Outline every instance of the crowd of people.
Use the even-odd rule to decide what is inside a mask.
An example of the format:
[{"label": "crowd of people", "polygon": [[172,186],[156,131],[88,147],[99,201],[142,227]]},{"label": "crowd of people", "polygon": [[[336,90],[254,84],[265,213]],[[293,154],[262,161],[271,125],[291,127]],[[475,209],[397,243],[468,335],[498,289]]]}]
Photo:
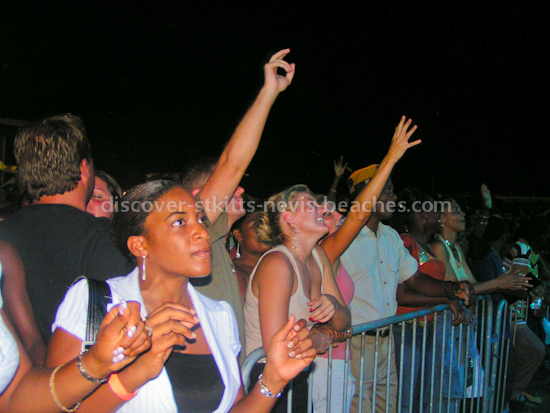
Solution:
[{"label": "crowd of people", "polygon": [[[509,399],[521,404],[524,396],[537,397],[529,385],[545,354],[543,280],[550,279],[542,248],[549,228],[525,221],[516,229],[493,209],[490,191],[482,185],[483,206],[467,221],[459,203],[449,196],[437,200],[413,187],[395,194],[391,172],[403,155],[421,142],[412,138],[417,128],[404,115],[397,124],[382,162],[358,169],[347,180],[350,202],[337,204],[337,186],[348,169],[342,158],[334,164],[335,178],[326,195],[313,193],[305,184],[292,185],[261,202],[245,203],[240,181],[258,149],[267,117],[279,94],[290,86],[297,67],[285,60],[289,48],[274,54],[264,67],[264,84],[219,157],[200,159],[161,179],[151,179],[125,192],[107,172],[95,170],[83,120],[71,114],[54,115],[20,128],[14,143],[18,179],[23,189],[17,207],[0,222],[1,304],[0,333],[0,411],[164,411],[169,412],[286,411],[291,380],[293,412],[307,411],[309,389],[314,411],[373,411],[396,411],[398,400],[402,411],[419,411],[422,389],[417,367],[401,371],[401,382],[415,385],[399,387],[396,362],[415,363],[414,351],[430,351],[445,368],[424,379],[439,384],[442,375],[455,377],[439,402],[452,411],[463,397],[464,379],[460,360],[450,361],[440,347],[458,338],[454,325],[467,324],[475,328],[476,318],[470,311],[476,295],[491,294],[495,303],[505,296],[510,302],[527,297],[540,304],[516,331]],[[352,336],[352,326],[432,306],[447,303],[453,317],[426,317],[423,332],[413,334],[414,322]],[[247,389],[242,382],[240,368],[247,355],[261,347],[267,355],[253,366]],[[332,378],[329,404],[327,394],[328,376]],[[328,349],[333,345],[330,376]],[[468,341],[475,353],[475,339]],[[340,342],[351,341],[349,350]],[[421,350],[424,342],[435,344]],[[391,346],[392,331],[397,345]]]}]

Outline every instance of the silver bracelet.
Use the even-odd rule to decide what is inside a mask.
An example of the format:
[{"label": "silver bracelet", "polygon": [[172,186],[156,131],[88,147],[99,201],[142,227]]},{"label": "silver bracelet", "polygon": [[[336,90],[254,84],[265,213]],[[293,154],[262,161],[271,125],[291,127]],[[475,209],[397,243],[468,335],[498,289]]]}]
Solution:
[{"label": "silver bracelet", "polygon": [[86,379],[91,382],[95,384],[102,384],[107,382],[109,377],[105,378],[97,378],[93,377],[86,372],[82,364],[82,359],[83,355],[89,350],[84,350],[86,351],[81,352],[78,357],[77,360],[77,367],[81,375]]},{"label": "silver bracelet", "polygon": [[272,398],[277,398],[281,397],[283,390],[276,394],[274,394],[270,391],[268,387],[264,385],[262,381],[263,376],[261,373],[258,377],[258,383],[260,387],[260,390],[261,394],[267,397]]}]

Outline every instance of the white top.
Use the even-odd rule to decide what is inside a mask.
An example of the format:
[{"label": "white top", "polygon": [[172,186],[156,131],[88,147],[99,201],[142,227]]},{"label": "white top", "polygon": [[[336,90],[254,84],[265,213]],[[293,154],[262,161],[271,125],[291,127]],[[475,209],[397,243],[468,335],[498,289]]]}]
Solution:
[{"label": "white top", "polygon": [[459,258],[457,261],[450,246],[444,238],[440,234],[436,234],[435,238],[439,240],[447,252],[449,262],[455,274],[457,282],[468,281],[474,283],[477,281],[475,279],[471,279],[466,270],[464,266],[466,262],[466,260],[462,253],[460,248],[456,248]]},{"label": "white top", "polygon": [[[16,342],[4,322],[3,317],[0,316],[0,394],[4,391],[13,378],[19,365],[19,354]],[[1,291],[2,267],[0,262],[0,310],[3,306],[3,301]]]},{"label": "white top", "polygon": [[405,247],[399,234],[389,226],[379,223],[376,235],[367,226],[363,227],[358,235],[341,257],[341,261],[348,272],[355,285],[355,294],[349,305],[353,325],[364,323],[395,315],[397,308],[396,292],[398,284],[405,281],[418,271],[418,262],[413,258]]},{"label": "white top", "polygon": [[[291,262],[297,278],[297,288],[295,293],[291,295],[289,305],[288,315],[293,314],[296,320],[305,319],[308,327],[313,324],[309,319],[310,315],[308,303],[311,300],[304,294],[300,272],[294,257],[285,245],[279,245],[265,252],[259,260],[249,278],[246,296],[244,312],[245,318],[246,346],[246,356],[259,347],[263,347],[263,342],[261,334],[259,311],[259,300],[252,291],[252,281],[258,267],[265,256],[274,252],[282,252]],[[321,275],[321,292],[323,292],[323,287],[324,275],[322,262],[316,250],[312,249],[312,255],[319,268]],[[264,362],[265,358],[260,361]]]},{"label": "white top", "polygon": [[[216,412],[226,412],[231,409],[235,401],[241,385],[240,371],[237,360],[240,349],[238,326],[232,309],[229,304],[223,301],[216,301],[199,294],[189,282],[188,290],[202,327],[204,335],[217,365],[220,375],[225,386],[224,394]],[[174,398],[170,381],[165,368],[163,368],[159,376],[143,385],[136,396],[116,410],[122,412],[141,412],[145,413],[156,412],[177,412],[177,408]],[[59,326],[82,341],[85,339],[88,302],[88,284],[85,280],[81,280],[69,289],[62,303],[58,309],[52,331]],[[113,301],[108,307],[108,310],[124,300],[129,301],[138,301],[141,305],[141,311],[143,315],[147,314],[145,306],[139,288],[138,270],[136,269],[127,276],[114,278],[107,281],[111,288]]]}]

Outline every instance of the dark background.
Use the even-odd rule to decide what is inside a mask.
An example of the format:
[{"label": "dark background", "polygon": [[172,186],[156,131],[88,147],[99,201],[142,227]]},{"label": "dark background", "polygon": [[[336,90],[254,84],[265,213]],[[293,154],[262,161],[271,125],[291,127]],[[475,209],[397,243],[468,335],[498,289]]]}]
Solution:
[{"label": "dark background", "polygon": [[452,2],[312,2],[296,4],[283,2],[171,3],[137,1],[132,3],[3,2],[0,8],[0,117],[33,120],[52,113],[69,112],[81,115],[87,126],[97,168],[108,171],[126,188],[142,181],[147,172],[176,172],[189,160],[201,156],[218,154],[263,83],[262,65],[274,51],[290,46],[288,61],[297,63],[293,85],[279,97],[271,113],[259,149],[243,182],[248,192],[262,197],[293,183],[307,183],[315,192],[327,191],[333,176],[332,160],[342,153],[353,170],[380,161],[387,150],[394,128],[402,114],[410,115],[420,128],[415,135],[424,142],[406,154],[393,175],[397,190],[411,184],[433,193],[461,192],[477,193],[483,181],[497,194],[549,196],[547,97],[550,91],[547,72],[548,16],[542,2],[517,2],[513,5]]}]

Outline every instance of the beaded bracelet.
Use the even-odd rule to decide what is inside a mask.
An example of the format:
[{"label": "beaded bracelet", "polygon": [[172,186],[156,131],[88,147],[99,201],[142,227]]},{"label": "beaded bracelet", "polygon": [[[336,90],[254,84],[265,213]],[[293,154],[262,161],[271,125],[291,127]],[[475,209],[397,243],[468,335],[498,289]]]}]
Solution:
[{"label": "beaded bracelet", "polygon": [[268,387],[264,385],[262,381],[263,375],[264,374],[260,374],[258,377],[258,383],[260,387],[260,390],[261,394],[269,398],[277,398],[281,397],[283,390],[276,394],[274,394],[270,391]]},{"label": "beaded bracelet", "polygon": [[84,378],[91,382],[95,384],[102,384],[107,382],[109,378],[97,378],[93,377],[86,372],[82,364],[82,360],[83,356],[88,350],[84,350],[86,351],[81,352],[78,357],[77,360],[77,366],[80,373]]},{"label": "beaded bracelet", "polygon": [[57,373],[64,365],[60,365],[53,370],[50,376],[49,382],[50,392],[54,401],[59,408],[65,412],[69,413],[73,413],[77,411],[81,404],[81,402],[76,403],[71,409],[69,409],[62,405],[60,401],[57,396],[55,389],[55,385],[54,380],[55,380],[55,376]]}]

